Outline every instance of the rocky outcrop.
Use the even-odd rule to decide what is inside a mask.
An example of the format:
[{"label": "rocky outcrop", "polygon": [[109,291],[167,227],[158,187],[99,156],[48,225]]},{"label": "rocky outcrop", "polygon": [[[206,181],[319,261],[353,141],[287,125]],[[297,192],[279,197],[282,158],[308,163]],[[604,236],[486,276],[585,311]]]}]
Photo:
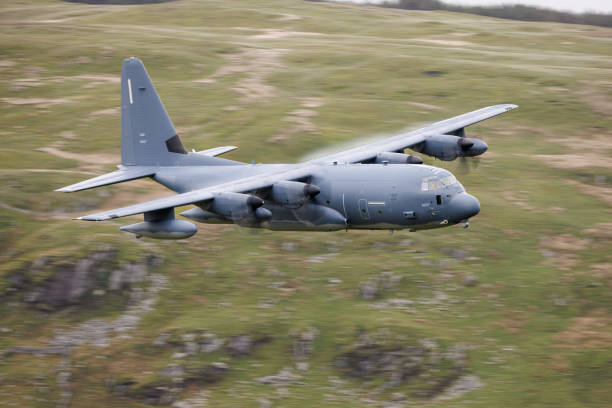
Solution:
[{"label": "rocky outcrop", "polygon": [[467,362],[467,356],[464,348],[460,346],[451,347],[444,349],[432,340],[421,340],[410,344],[400,337],[394,338],[386,333],[378,335],[372,335],[362,334],[357,343],[349,347],[335,359],[335,366],[346,376],[368,381],[375,380],[383,380],[385,388],[397,387],[410,382],[414,393],[414,397],[427,398],[432,398],[443,393],[465,373]]},{"label": "rocky outcrop", "polygon": [[8,284],[4,297],[16,298],[21,300],[29,306],[40,310],[52,312],[71,305],[94,304],[96,299],[109,292],[119,292],[129,294],[132,298],[136,293],[130,293],[144,281],[150,266],[157,266],[162,262],[160,257],[153,255],[136,262],[120,262],[118,258],[118,251],[110,247],[104,247],[81,258],[76,258],[67,256],[59,257],[45,255],[9,273],[4,277]]}]

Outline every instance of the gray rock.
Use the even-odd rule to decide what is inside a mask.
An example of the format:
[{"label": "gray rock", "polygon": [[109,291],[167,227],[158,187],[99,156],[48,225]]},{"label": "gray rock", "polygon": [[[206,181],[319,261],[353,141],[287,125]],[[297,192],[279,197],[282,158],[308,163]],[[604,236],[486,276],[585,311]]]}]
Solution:
[{"label": "gray rock", "polygon": [[153,342],[152,344],[155,346],[162,346],[166,345],[168,340],[171,338],[172,334],[171,333],[163,332],[165,333],[160,333],[157,337]]},{"label": "gray rock", "polygon": [[159,371],[159,375],[162,377],[166,378],[170,378],[174,379],[175,378],[184,376],[184,372],[183,367],[177,364],[173,364],[163,368]]},{"label": "gray rock", "polygon": [[463,285],[467,287],[472,287],[477,285],[478,283],[478,277],[474,275],[468,275],[463,278]]},{"label": "gray rock", "polygon": [[377,282],[370,280],[371,281],[366,281],[361,283],[359,287],[359,293],[362,298],[368,300],[374,299],[379,293],[379,291]]},{"label": "gray rock", "polygon": [[260,384],[266,384],[271,385],[282,386],[296,383],[298,381],[303,378],[299,375],[295,374],[289,368],[285,368],[281,370],[277,374],[258,378],[255,381]]},{"label": "gray rock", "polygon": [[388,290],[393,288],[397,286],[401,281],[402,277],[398,275],[394,275],[393,273],[389,272],[381,272],[378,277],[378,285],[384,289]]},{"label": "gray rock", "polygon": [[288,241],[281,243],[281,249],[288,252],[293,252],[297,250],[297,243],[289,241]]},{"label": "gray rock", "polygon": [[208,406],[208,400],[210,392],[211,391],[206,390],[197,392],[194,396],[183,400],[176,401],[172,404],[172,408],[203,408]]},{"label": "gray rock", "polygon": [[473,390],[480,388],[484,385],[478,376],[471,375],[465,375],[460,377],[455,381],[440,395],[435,399],[442,400],[448,400],[457,398],[466,393]]},{"label": "gray rock", "polygon": [[192,341],[187,341],[189,342],[184,343],[184,352],[189,355],[193,355],[199,352],[200,351],[200,347],[197,343]]},{"label": "gray rock", "polygon": [[207,333],[202,334],[198,341],[199,346],[200,344],[200,352],[205,353],[210,353],[214,352],[218,350],[222,347],[224,343],[224,339],[218,338],[214,333],[205,332]]},{"label": "gray rock", "polygon": [[230,338],[226,347],[228,351],[232,356],[237,357],[242,357],[247,355],[251,353],[253,347],[253,343],[250,335],[246,334],[238,335]]},{"label": "gray rock", "polygon": [[314,347],[313,348],[313,343],[316,337],[319,333],[319,330],[313,327],[309,327],[301,331],[292,331],[291,335],[293,340],[292,344],[292,348],[294,359],[297,362],[303,361],[307,359],[312,355]]}]

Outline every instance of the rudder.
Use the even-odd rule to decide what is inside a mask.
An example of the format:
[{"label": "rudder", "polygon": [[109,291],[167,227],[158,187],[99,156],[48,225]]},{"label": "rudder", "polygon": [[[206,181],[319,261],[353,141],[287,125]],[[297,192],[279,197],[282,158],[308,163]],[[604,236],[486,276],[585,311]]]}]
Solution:
[{"label": "rudder", "polygon": [[126,166],[134,165],[149,166],[161,165],[165,166],[178,165],[182,159],[187,153],[157,92],[142,62],[137,58],[133,57],[124,60],[122,68],[121,83],[121,150],[122,164]]}]

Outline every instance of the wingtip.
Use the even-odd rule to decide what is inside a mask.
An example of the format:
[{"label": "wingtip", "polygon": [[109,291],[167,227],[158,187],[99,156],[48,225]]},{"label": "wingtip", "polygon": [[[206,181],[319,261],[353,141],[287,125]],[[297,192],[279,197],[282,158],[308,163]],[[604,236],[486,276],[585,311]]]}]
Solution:
[{"label": "wingtip", "polygon": [[64,187],[54,190],[56,192],[61,192],[68,193],[73,191],[67,187]]},{"label": "wingtip", "polygon": [[92,221],[101,221],[101,219],[97,217],[91,216],[80,216],[82,217],[73,218],[73,220],[77,220]]}]

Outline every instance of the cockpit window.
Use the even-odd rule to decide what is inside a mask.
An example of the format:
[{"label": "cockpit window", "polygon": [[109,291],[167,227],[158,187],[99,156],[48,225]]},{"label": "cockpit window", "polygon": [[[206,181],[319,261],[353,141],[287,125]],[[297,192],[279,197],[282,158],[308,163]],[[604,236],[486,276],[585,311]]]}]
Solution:
[{"label": "cockpit window", "polygon": [[442,186],[441,182],[435,177],[426,177],[422,179],[422,191],[428,191],[437,190],[441,188]]},{"label": "cockpit window", "polygon": [[457,179],[451,174],[449,174],[439,179],[434,176],[425,177],[422,179],[421,190],[424,191],[429,191],[438,190],[444,187],[456,184],[458,183]]},{"label": "cockpit window", "polygon": [[443,186],[449,186],[457,183],[458,182],[456,178],[451,174],[449,174],[449,175],[442,178],[440,180]]}]

